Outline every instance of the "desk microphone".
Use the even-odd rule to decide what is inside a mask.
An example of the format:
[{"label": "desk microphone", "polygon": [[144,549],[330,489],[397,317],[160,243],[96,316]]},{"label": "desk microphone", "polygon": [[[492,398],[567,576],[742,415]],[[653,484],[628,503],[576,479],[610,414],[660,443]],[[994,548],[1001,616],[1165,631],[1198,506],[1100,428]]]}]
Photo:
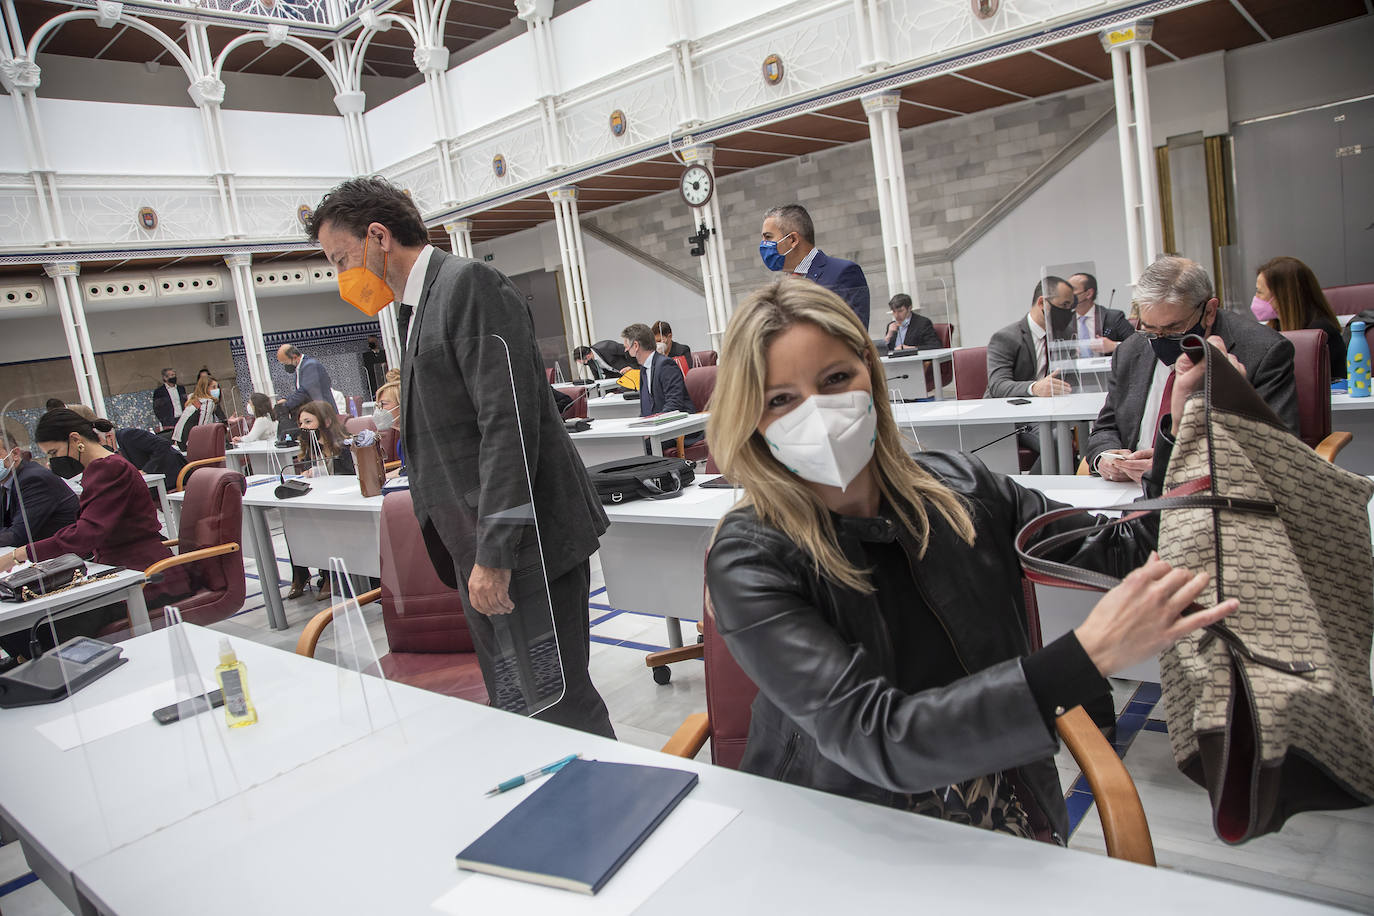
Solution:
[{"label": "desk microphone", "polygon": [[968,454],[973,454],[1001,441],[1024,432],[1028,433],[1032,431],[1032,427],[1028,425],[1024,425],[1016,427],[1010,432],[970,450]]},{"label": "desk microphone", "polygon": [[910,378],[909,374],[905,374],[901,375],[895,375],[887,376],[888,381],[901,380],[909,379]]},{"label": "desk microphone", "polygon": [[1114,299],[1115,294],[1117,290],[1114,287],[1111,291],[1107,308],[1110,308]]}]

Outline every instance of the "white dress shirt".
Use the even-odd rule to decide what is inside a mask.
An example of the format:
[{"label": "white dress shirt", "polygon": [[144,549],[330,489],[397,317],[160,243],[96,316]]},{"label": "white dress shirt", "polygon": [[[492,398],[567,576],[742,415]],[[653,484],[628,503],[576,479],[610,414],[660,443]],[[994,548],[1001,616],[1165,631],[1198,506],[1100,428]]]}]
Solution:
[{"label": "white dress shirt", "polygon": [[176,384],[166,385],[164,386],[175,409],[175,412],[178,416],[184,410],[185,404]]},{"label": "white dress shirt", "polygon": [[1161,400],[1167,381],[1174,369],[1156,360],[1154,374],[1147,398],[1136,442],[1134,447],[1137,451],[1154,447],[1154,443],[1161,414]]},{"label": "white dress shirt", "polygon": [[[398,304],[405,303],[417,308],[423,292],[424,282],[431,256],[435,250],[432,245],[426,244],[416,259],[407,278],[405,286]],[[415,323],[413,315],[411,322],[407,329],[406,345]]]},{"label": "white dress shirt", "polygon": [[813,248],[803,259],[793,271],[795,273],[803,276],[807,274],[819,250],[818,248]]},{"label": "white dress shirt", "polygon": [[[1046,375],[1048,371],[1046,355],[1046,330],[1036,323],[1029,313],[1026,320],[1031,332],[1037,367],[1037,373],[1036,380]],[[1034,381],[1027,386],[1027,393],[1033,395],[1032,388]]]}]

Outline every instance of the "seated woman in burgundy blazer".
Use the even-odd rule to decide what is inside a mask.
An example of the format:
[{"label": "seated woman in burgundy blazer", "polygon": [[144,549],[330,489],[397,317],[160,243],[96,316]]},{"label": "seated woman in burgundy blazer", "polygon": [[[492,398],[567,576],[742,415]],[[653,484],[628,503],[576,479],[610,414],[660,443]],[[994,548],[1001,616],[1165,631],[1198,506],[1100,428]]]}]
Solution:
[{"label": "seated woman in burgundy blazer", "polygon": [[[69,552],[105,564],[141,570],[173,554],[163,543],[156,509],[141,474],[125,459],[101,446],[96,431],[107,432],[114,428],[106,419],[91,421],[64,407],[47,412],[39,421],[35,433],[40,448],[47,454],[51,471],[67,479],[82,475],[79,511],[76,520],[49,537],[0,556],[0,573],[25,560],[46,560]],[[185,568],[175,567],[165,572],[162,582],[149,584],[145,590],[148,606],[162,606],[192,591]],[[77,634],[93,635],[106,624],[122,618],[125,612],[121,603],[71,618],[59,627],[64,638]]]}]

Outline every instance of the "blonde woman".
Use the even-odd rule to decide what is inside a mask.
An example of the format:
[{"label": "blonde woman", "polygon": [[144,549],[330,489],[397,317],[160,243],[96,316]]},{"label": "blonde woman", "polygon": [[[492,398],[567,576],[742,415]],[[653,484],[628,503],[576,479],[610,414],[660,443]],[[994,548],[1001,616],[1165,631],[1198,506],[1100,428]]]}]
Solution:
[{"label": "blonde woman", "polygon": [[174,430],[173,438],[184,453],[191,429],[198,425],[218,422],[223,423],[227,422],[220,404],[221,389],[218,381],[206,372],[199,376],[192,396],[188,398],[183,412]]},{"label": "blonde woman", "polygon": [[[784,278],[752,294],[732,316],[723,346],[707,440],[723,473],[744,489],[743,503],[721,520],[706,565],[716,624],[734,658],[759,687],[742,769],[797,784],[1018,835],[1066,841],[1067,816],[1055,766],[1054,715],[1108,689],[1104,678],[1235,609],[1232,601],[1183,619],[1179,615],[1207,582],[1146,555],[1154,534],[1141,524],[1127,536],[1100,536],[1080,549],[1077,562],[1119,575],[1144,563],[1103,599],[1079,628],[1037,652],[1028,654],[1021,581],[1013,540],[1021,525],[1055,505],[960,453],[906,453],[886,399],[882,366],[871,339],[842,299],[805,279]],[[1199,381],[1200,368],[1176,384],[1175,403]]]}]

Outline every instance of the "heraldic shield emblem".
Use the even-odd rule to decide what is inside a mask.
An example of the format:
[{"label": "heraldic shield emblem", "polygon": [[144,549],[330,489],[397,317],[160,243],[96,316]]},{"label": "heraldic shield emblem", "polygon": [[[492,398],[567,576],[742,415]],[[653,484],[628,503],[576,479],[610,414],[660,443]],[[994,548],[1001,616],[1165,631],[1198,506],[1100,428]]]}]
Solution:
[{"label": "heraldic shield emblem", "polygon": [[147,231],[154,231],[158,225],[158,216],[153,208],[145,206],[139,209],[137,213],[137,221],[140,227]]},{"label": "heraldic shield emblem", "polygon": [[609,118],[609,129],[613,136],[618,137],[623,136],[626,132],[628,124],[624,112],[619,109],[615,109],[611,114]]},{"label": "heraldic shield emblem", "polygon": [[995,16],[1000,7],[1000,0],[970,0],[973,14],[976,18],[984,20],[990,19]]},{"label": "heraldic shield emblem", "polygon": [[782,59],[776,54],[769,54],[763,62],[762,71],[764,81],[771,86],[776,86],[784,79],[784,67]]},{"label": "heraldic shield emblem", "polygon": [[504,178],[507,172],[507,164],[503,155],[498,153],[492,158],[492,166],[495,177],[499,179]]}]

